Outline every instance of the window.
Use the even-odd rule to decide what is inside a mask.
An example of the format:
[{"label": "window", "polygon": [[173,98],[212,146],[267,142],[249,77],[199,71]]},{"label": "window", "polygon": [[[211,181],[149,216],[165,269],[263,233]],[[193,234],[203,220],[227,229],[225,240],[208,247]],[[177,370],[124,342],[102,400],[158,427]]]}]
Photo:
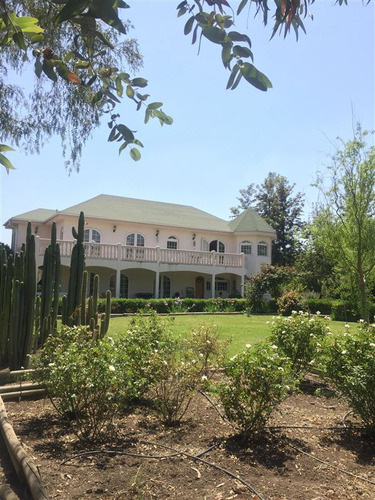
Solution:
[{"label": "window", "polygon": [[216,240],[210,242],[209,249],[210,251],[214,251],[222,253],[226,252],[225,251],[225,246],[223,242]]},{"label": "window", "polygon": [[167,249],[172,249],[176,250],[178,247],[178,242],[176,237],[172,236],[170,236],[167,241]]},{"label": "window", "polygon": [[128,234],[126,238],[126,244],[127,246],[131,246],[144,247],[145,240],[144,236],[138,233],[130,233],[132,234]]},{"label": "window", "polygon": [[267,256],[268,252],[268,246],[266,243],[262,242],[261,242],[258,244],[257,251],[258,256]]},{"label": "window", "polygon": [[[229,288],[229,284],[227,280],[225,280],[222,278],[217,278],[215,281],[215,291],[220,292],[224,291],[227,292]],[[207,291],[211,291],[211,281],[206,281],[206,289]]]},{"label": "window", "polygon": [[207,240],[203,239],[202,238],[201,245],[201,250],[204,251],[209,251],[209,244]]},{"label": "window", "polygon": [[243,241],[240,246],[240,252],[246,254],[251,255],[252,251],[252,245],[250,241]]},{"label": "window", "polygon": [[160,284],[161,292],[161,296],[164,298],[169,298],[171,295],[171,282],[169,277],[167,276],[163,276],[162,275]]},{"label": "window", "polygon": [[100,243],[101,241],[101,236],[100,234],[97,230],[88,228],[84,230],[84,237],[83,241],[86,242]]},{"label": "window", "polygon": [[[125,274],[121,273],[120,278],[120,298],[128,298],[128,294],[129,282],[128,278]],[[115,297],[116,293],[116,275],[112,275],[110,278],[109,283],[109,288],[111,292],[112,297]]]}]

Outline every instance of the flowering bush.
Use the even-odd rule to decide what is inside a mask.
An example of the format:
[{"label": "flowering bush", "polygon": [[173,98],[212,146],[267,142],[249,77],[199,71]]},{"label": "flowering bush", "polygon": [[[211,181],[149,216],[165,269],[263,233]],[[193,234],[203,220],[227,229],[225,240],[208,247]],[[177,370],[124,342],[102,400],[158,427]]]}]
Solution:
[{"label": "flowering bush", "polygon": [[33,378],[44,385],[55,408],[61,415],[68,418],[73,430],[80,439],[96,439],[102,435],[110,429],[110,423],[118,407],[120,392],[120,381],[118,372],[115,368],[114,352],[109,341],[105,340],[95,340],[85,327],[72,327],[62,326],[61,330],[48,338],[41,352],[39,359],[35,359],[33,364],[36,369]]},{"label": "flowering bush", "polygon": [[263,430],[270,414],[287,395],[293,384],[289,362],[285,357],[280,354],[277,346],[266,343],[261,343],[252,350],[248,349],[230,360],[225,366],[225,380],[219,387],[219,393],[227,418],[237,426],[242,434],[248,437]]},{"label": "flowering bush", "polygon": [[280,350],[290,361],[293,372],[298,376],[302,375],[314,361],[317,357],[321,349],[321,345],[327,333],[329,333],[329,329],[321,319],[313,317],[306,313],[299,313],[293,312],[292,316],[286,318],[282,317],[278,317],[272,322],[270,342],[278,346]]},{"label": "flowering bush", "polygon": [[328,378],[335,383],[339,391],[347,400],[349,405],[355,414],[361,418],[368,431],[374,435],[375,431],[375,325],[368,325],[362,322],[356,331],[351,332],[349,325],[345,325],[346,329],[343,335],[334,339],[327,350],[327,356],[325,366],[325,373]]},{"label": "flowering bush", "polygon": [[306,307],[305,303],[301,296],[295,291],[288,291],[278,298],[277,301],[278,313],[284,316],[289,316],[293,311],[297,311],[304,310]]},{"label": "flowering bush", "polygon": [[116,358],[117,368],[121,374],[123,399],[125,401],[139,398],[143,395],[159,376],[159,372],[162,371],[161,360],[171,352],[177,349],[177,341],[173,338],[168,326],[168,321],[159,317],[154,311],[148,316],[136,316],[131,320],[129,329],[114,341],[114,348],[117,353]]}]

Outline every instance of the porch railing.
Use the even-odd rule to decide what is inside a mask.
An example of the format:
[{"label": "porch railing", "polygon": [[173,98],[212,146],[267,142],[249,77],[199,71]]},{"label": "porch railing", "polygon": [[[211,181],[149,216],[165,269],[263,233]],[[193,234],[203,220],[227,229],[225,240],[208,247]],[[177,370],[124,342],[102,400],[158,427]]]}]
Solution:
[{"label": "porch railing", "polygon": [[[84,243],[85,255],[87,259],[117,260],[139,262],[147,262],[169,264],[181,264],[198,266],[201,265],[212,265],[226,267],[233,267],[240,268],[243,264],[243,254],[238,254],[224,253],[190,250],[177,250],[146,247],[134,247],[117,244],[117,245],[98,243]],[[58,240],[61,257],[70,257],[75,241]],[[50,243],[50,240],[39,238],[39,256],[44,255],[45,250]]]}]

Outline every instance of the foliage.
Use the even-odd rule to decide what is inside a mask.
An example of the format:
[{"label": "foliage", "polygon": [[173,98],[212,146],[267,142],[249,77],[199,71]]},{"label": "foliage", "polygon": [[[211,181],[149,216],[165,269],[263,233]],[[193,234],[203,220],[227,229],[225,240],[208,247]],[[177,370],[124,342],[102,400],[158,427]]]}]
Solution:
[{"label": "foliage", "polygon": [[48,337],[40,354],[40,359],[35,358],[34,365],[36,371],[33,376],[36,381],[43,383],[52,402],[59,414],[68,419],[74,431],[80,439],[94,440],[109,431],[112,419],[118,408],[121,391],[121,378],[115,367],[115,352],[109,342],[94,339],[91,332],[85,327],[73,327],[63,326],[59,332],[53,334]]},{"label": "foliage", "polygon": [[291,290],[292,291],[287,291],[277,299],[278,313],[284,316],[289,316],[294,311],[302,311],[306,309],[306,304],[302,297],[298,292]]},{"label": "foliage", "polygon": [[253,349],[248,349],[231,359],[225,366],[225,381],[220,385],[219,390],[221,401],[224,407],[227,418],[238,427],[241,433],[247,437],[262,432],[271,413],[287,395],[293,384],[291,377],[289,361],[278,352],[277,346],[262,342]]},{"label": "foliage", "polygon": [[330,330],[321,319],[313,317],[307,313],[297,314],[295,311],[292,315],[286,318],[278,317],[272,322],[271,333],[269,341],[278,346],[280,352],[289,359],[293,372],[299,377],[305,373],[319,354],[320,349],[326,335]]},{"label": "foliage", "polygon": [[193,328],[190,333],[190,337],[186,337],[184,344],[185,348],[191,355],[192,359],[196,360],[196,370],[207,379],[211,378],[216,369],[220,367],[224,360],[227,345],[231,341],[220,341],[219,338],[218,329],[217,325],[211,324],[213,325],[200,325],[196,328]]},{"label": "foliage", "polygon": [[115,349],[118,354],[116,358],[117,368],[122,374],[122,386],[123,398],[128,401],[138,399],[155,383],[163,369],[163,360],[177,350],[177,341],[172,336],[170,331],[168,321],[161,318],[154,312],[147,316],[137,316],[132,319],[129,327],[126,332],[113,340]]},{"label": "foliage", "polygon": [[247,188],[240,190],[240,197],[237,198],[240,203],[237,207],[231,207],[232,216],[238,216],[241,211],[250,207],[257,211],[269,224],[276,232],[276,240],[273,241],[272,248],[272,262],[276,265],[289,265],[293,263],[299,250],[299,246],[298,233],[303,226],[302,217],[304,202],[304,195],[299,192],[293,196],[293,192],[295,184],[291,185],[288,181],[286,177],[270,172],[262,184],[256,186],[253,184],[248,185]]},{"label": "foliage", "polygon": [[[0,121],[2,125],[0,139],[9,140],[25,149],[38,152],[45,138],[54,135],[61,137],[63,153],[69,154],[66,164],[68,169],[79,169],[82,147],[90,137],[92,132],[106,117],[110,131],[108,140],[120,143],[119,152],[130,145],[130,156],[135,160],[139,160],[141,143],[130,128],[119,121],[118,107],[124,98],[130,99],[138,110],[144,109],[146,123],[152,118],[157,118],[161,124],[172,124],[172,119],[162,111],[162,102],[147,103],[149,96],[143,89],[149,84],[144,77],[131,77],[130,72],[139,71],[142,60],[136,40],[126,37],[132,25],[120,19],[120,10],[130,7],[125,2],[112,0],[97,1],[90,8],[85,0],[64,0],[56,2],[46,0],[0,1],[0,33],[3,56],[0,65],[2,76],[0,80]],[[7,81],[6,68],[19,72],[33,63],[37,83],[30,96],[25,96],[20,87]],[[8,170],[14,167],[1,152],[0,161]],[[0,145],[0,152],[11,151],[8,145]]]},{"label": "foliage", "polygon": [[28,222],[26,240],[19,253],[8,255],[6,250],[1,243],[0,248],[0,367],[6,366],[13,370],[17,370],[23,367],[27,368],[29,360],[29,355],[32,349],[34,326],[36,291],[35,238],[31,231],[31,224]]},{"label": "foliage", "polygon": [[328,378],[335,383],[339,391],[344,397],[355,414],[361,418],[368,431],[375,433],[375,395],[374,391],[375,383],[375,329],[374,325],[369,325],[362,322],[357,330],[353,332],[348,325],[344,334],[334,338],[327,351],[327,357],[325,365],[325,372]]},{"label": "foliage", "polygon": [[[155,299],[131,299],[111,298],[111,314],[137,313],[141,312],[148,313],[155,311],[159,313],[192,312],[190,313],[202,312],[206,312],[210,309],[216,312],[233,310],[237,312],[245,311],[246,306],[245,299],[204,299],[186,298],[180,299],[176,305],[181,310],[173,310],[173,304],[177,301],[171,298]],[[103,312],[105,303],[104,299],[98,299],[98,308],[99,312]]]},{"label": "foliage", "polygon": [[245,286],[245,295],[250,312],[263,312],[264,305],[263,294],[269,293],[274,299],[278,299],[294,278],[294,271],[292,267],[265,265],[259,273],[256,273],[250,276]]},{"label": "foliage", "polygon": [[369,147],[366,143],[368,132],[362,130],[358,123],[352,140],[345,142],[341,140],[342,149],[338,149],[332,160],[332,164],[328,167],[329,179],[329,185],[326,185],[322,175],[317,180],[317,186],[325,197],[325,204],[320,207],[318,227],[328,252],[337,270],[341,277],[346,277],[348,288],[358,301],[360,314],[363,319],[368,320],[369,316],[368,306],[371,289],[375,284],[375,147]]}]

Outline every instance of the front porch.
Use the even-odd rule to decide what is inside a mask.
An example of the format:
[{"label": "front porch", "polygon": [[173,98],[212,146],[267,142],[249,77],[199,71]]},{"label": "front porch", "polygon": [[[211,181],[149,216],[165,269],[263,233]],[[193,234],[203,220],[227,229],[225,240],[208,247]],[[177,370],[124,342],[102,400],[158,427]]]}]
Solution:
[{"label": "front porch", "polygon": [[[100,278],[101,293],[110,288],[113,297],[126,297],[130,298],[144,295],[156,298],[173,296],[203,298],[227,297],[235,292],[243,297],[244,278],[246,273],[245,266],[245,260],[243,254],[222,253],[213,251],[209,252],[190,250],[179,250],[145,247],[132,247],[119,244],[115,245],[91,243],[84,243],[86,262],[86,268],[90,275],[98,274]],[[58,241],[60,247],[61,263],[63,267],[62,278],[62,293],[67,286],[69,272],[70,258],[75,241],[63,241]],[[46,239],[36,238],[36,254],[38,267],[42,267],[44,252],[50,241]]]}]

